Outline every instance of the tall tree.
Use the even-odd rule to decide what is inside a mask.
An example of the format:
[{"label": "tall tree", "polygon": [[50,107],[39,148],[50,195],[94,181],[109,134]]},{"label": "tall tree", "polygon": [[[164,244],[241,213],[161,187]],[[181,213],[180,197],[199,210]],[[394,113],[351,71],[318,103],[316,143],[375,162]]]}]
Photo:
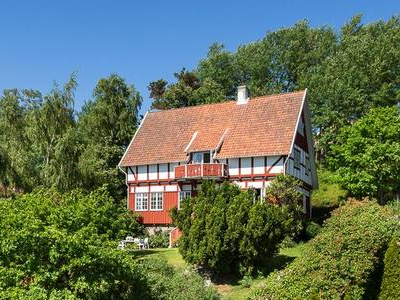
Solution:
[{"label": "tall tree", "polygon": [[310,103],[314,126],[317,132],[318,152],[322,154],[328,154],[337,134],[342,127],[353,122],[363,116],[373,107],[390,106],[400,101],[400,48],[400,17],[393,17],[388,22],[382,21],[365,25],[361,24],[361,16],[356,16],[344,26],[341,31],[337,48],[334,54],[330,56],[320,64],[309,70],[307,76],[302,79],[302,85],[309,87],[310,95]]},{"label": "tall tree", "polygon": [[142,99],[139,93],[134,87],[127,84],[124,79],[114,73],[107,78],[100,79],[93,93],[93,100],[85,104],[79,117],[79,131],[85,144],[79,163],[79,168],[83,176],[84,182],[84,187],[91,188],[104,184],[108,184],[111,192],[115,196],[121,197],[125,189],[122,186],[124,182],[124,178],[117,168],[117,165],[136,130],[139,122],[139,117],[138,112],[142,102]]},{"label": "tall tree", "polygon": [[[74,109],[74,94],[77,84],[75,74],[72,74],[67,82],[62,89],[56,83],[50,93],[46,94],[43,98],[37,98],[29,103],[30,107],[26,117],[27,124],[27,135],[32,144],[30,151],[35,154],[35,158],[39,175],[40,183],[45,186],[54,186],[58,188],[63,189],[61,176],[71,177],[71,174],[60,173],[60,170],[64,170],[69,169],[68,164],[74,164],[74,161],[64,159],[64,153],[59,151],[60,145],[63,141],[64,135],[75,126]],[[69,157],[76,160],[76,156]]]},{"label": "tall tree", "polygon": [[363,197],[369,196],[377,198],[382,203],[393,199],[396,195],[400,194],[400,116],[398,106],[383,108],[376,108],[372,110],[365,116],[352,125],[343,128],[337,138],[337,143],[332,146],[332,156],[328,161],[330,167],[338,173],[337,179],[349,192],[350,196]]}]

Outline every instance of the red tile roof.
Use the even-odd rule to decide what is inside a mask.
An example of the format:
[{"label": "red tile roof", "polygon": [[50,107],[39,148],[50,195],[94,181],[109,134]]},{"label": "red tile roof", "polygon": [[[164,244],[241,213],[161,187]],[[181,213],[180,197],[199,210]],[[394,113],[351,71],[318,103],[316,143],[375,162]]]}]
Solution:
[{"label": "red tile roof", "polygon": [[186,150],[190,152],[214,149],[223,141],[216,158],[222,158],[279,155],[289,154],[298,118],[306,91],[288,93],[252,98],[245,104],[237,105],[236,101],[232,101],[148,113],[142,123],[121,161],[119,166],[128,166],[172,162],[185,161],[187,156]]}]

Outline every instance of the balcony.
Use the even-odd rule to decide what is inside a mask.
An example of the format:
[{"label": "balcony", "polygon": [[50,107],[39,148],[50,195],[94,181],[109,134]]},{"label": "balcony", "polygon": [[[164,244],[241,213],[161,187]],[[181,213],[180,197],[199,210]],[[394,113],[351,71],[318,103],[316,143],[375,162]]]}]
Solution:
[{"label": "balcony", "polygon": [[227,165],[219,163],[205,163],[203,164],[192,164],[180,165],[175,167],[175,178],[178,179],[203,178],[221,178],[227,176]]}]

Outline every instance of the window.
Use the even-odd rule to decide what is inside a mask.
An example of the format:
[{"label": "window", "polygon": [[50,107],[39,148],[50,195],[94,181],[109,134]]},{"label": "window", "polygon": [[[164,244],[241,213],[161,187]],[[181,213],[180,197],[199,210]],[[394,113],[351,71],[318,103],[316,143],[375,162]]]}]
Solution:
[{"label": "window", "polygon": [[144,211],[148,210],[148,194],[146,193],[136,193],[135,196],[135,210],[138,211]]},{"label": "window", "polygon": [[211,153],[209,152],[194,152],[192,155],[192,162],[193,164],[210,163],[211,161]]},{"label": "window", "polygon": [[180,209],[181,205],[181,201],[185,199],[186,198],[191,197],[191,191],[181,191],[179,194],[178,209]]},{"label": "window", "polygon": [[294,167],[298,169],[300,169],[300,157],[301,155],[300,150],[296,149],[294,149]]},{"label": "window", "polygon": [[150,202],[150,210],[163,210],[163,193],[161,192],[152,192],[154,193],[150,193],[151,197]]},{"label": "window", "polygon": [[193,164],[197,164],[202,163],[202,153],[193,153]]}]

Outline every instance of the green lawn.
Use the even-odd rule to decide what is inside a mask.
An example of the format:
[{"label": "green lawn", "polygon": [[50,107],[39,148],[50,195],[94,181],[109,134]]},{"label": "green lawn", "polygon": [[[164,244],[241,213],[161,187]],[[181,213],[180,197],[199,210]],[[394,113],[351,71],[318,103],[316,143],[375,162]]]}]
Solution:
[{"label": "green lawn", "polygon": [[[252,280],[250,287],[245,287],[239,283],[237,279],[229,278],[221,278],[215,285],[216,288],[223,297],[227,300],[239,300],[246,299],[252,289],[258,286],[263,281],[264,277],[261,276]],[[276,269],[281,269],[295,258],[299,256],[302,252],[304,244],[299,244],[294,247],[281,249],[280,253],[274,257],[264,273],[266,274]],[[184,261],[176,248],[171,249],[154,249],[135,251],[136,257],[143,257],[149,255],[163,255],[171,265],[179,269],[183,269],[188,266]]]}]

